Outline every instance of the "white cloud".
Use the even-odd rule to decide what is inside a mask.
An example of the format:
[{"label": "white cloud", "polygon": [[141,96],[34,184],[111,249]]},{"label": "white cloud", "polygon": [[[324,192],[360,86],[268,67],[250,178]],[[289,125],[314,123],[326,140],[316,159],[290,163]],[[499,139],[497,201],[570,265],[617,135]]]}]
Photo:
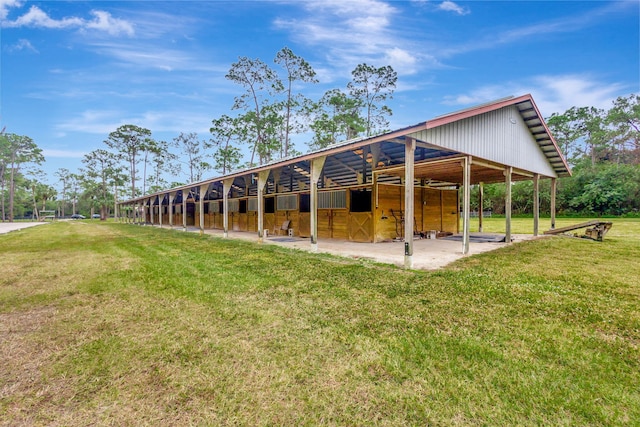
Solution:
[{"label": "white cloud", "polygon": [[51,17],[44,11],[35,5],[30,7],[29,11],[12,21],[6,19],[9,7],[20,7],[22,3],[11,0],[0,0],[2,3],[0,6],[0,15],[3,27],[29,27],[53,29],[77,28],[84,31],[91,30],[97,30],[101,32],[105,32],[111,35],[122,35],[132,36],[134,33],[134,29],[131,23],[121,19],[113,18],[109,12],[95,10],[90,13],[95,17],[91,20],[86,20],[79,17],[67,17],[60,19],[55,19]]},{"label": "white cloud", "polygon": [[626,87],[619,83],[605,83],[589,75],[569,74],[567,75],[546,75],[536,76],[521,82],[509,82],[493,85],[487,85],[463,94],[446,96],[443,101],[444,105],[467,106],[479,104],[512,95],[519,96],[528,93],[532,95],[543,115],[547,117],[554,113],[562,113],[574,106],[579,107],[594,107],[606,109],[611,108],[612,101],[625,92]]},{"label": "white cloud", "polygon": [[23,2],[19,0],[0,0],[0,21],[4,21],[8,15],[10,7],[11,8],[22,7]]},{"label": "white cloud", "polygon": [[19,39],[17,43],[8,47],[8,51],[12,52],[27,50],[25,51],[31,51],[35,53],[39,53],[37,49],[33,46],[29,40],[25,39]]},{"label": "white cloud", "polygon": [[440,10],[457,13],[459,15],[465,15],[469,13],[470,13],[468,9],[464,8],[457,4],[452,1],[446,0],[444,0],[438,7],[439,11]]},{"label": "white cloud", "polygon": [[134,29],[131,23],[123,20],[112,17],[110,13],[103,11],[94,10],[90,12],[95,18],[94,20],[86,22],[85,28],[103,31],[111,35],[125,34],[129,36],[134,36]]}]

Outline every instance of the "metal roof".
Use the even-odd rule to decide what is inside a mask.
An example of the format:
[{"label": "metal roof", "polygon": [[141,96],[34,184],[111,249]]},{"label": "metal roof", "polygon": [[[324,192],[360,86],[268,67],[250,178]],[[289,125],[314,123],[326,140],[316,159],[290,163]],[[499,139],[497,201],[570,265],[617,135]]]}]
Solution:
[{"label": "metal roof", "polygon": [[[122,203],[144,200],[176,192],[180,203],[183,189],[197,196],[197,191],[191,191],[207,184],[206,198],[222,198],[222,181],[232,179],[234,188],[242,193],[248,187],[247,195],[257,195],[256,175],[262,171],[279,170],[279,184],[287,191],[303,191],[310,174],[310,160],[322,156],[328,156],[322,172],[329,187],[355,186],[363,182],[363,177],[370,179],[374,168],[379,181],[397,180],[398,171],[404,164],[404,140],[409,136],[420,135],[421,132],[515,105],[530,133],[558,177],[570,176],[571,172],[567,164],[531,96],[527,94],[519,97],[510,97],[443,115],[418,124],[371,137],[361,137],[341,142],[299,156],[275,160],[265,165],[234,171],[223,176],[216,177],[131,199]],[[460,183],[461,177],[451,163],[438,161],[453,158],[458,152],[431,144],[427,141],[418,140],[415,154],[416,178],[424,177],[445,185]],[[474,159],[472,166],[472,182],[496,182],[503,181],[500,165],[494,165]],[[370,147],[375,146],[380,153],[378,163],[372,168],[373,155]],[[272,179],[267,186],[267,193],[278,192]],[[530,179],[531,174],[522,171],[515,179]],[[434,160],[440,165],[435,167]],[[445,171],[447,164],[450,171]]]}]

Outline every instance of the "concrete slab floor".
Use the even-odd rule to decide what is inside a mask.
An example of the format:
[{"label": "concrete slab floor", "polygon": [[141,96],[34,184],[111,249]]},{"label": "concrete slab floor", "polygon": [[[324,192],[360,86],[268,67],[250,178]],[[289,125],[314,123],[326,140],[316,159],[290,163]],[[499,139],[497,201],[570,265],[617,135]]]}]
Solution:
[{"label": "concrete slab floor", "polygon": [[[368,259],[376,262],[392,264],[400,267],[404,267],[404,242],[361,243],[335,239],[318,239],[318,253],[327,253],[339,256],[358,259]],[[439,269],[456,260],[465,257],[462,253],[462,242],[439,239],[420,239],[414,241],[413,269],[432,270]],[[298,250],[312,251],[309,238],[278,236],[271,236],[263,240],[263,244],[271,244]],[[494,250],[506,246],[506,243],[496,243],[492,242],[480,243],[471,242],[468,256]],[[250,232],[228,231],[228,238],[258,242],[257,232]],[[512,235],[513,243],[534,239],[533,235],[519,235]],[[203,233],[222,238],[224,231],[216,229],[206,229]],[[189,226],[186,231],[193,232],[200,232],[199,228]],[[182,230],[182,227],[173,227],[174,230]]]}]

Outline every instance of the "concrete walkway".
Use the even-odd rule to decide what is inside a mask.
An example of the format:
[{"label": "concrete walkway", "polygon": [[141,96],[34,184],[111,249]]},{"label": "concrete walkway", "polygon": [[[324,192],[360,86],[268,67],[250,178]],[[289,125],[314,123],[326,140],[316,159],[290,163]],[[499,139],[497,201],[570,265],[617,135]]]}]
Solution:
[{"label": "concrete walkway", "polygon": [[16,222],[12,223],[6,222],[0,222],[0,234],[4,234],[9,232],[26,228],[48,224],[48,222]]},{"label": "concrete walkway", "polygon": [[[356,259],[368,259],[376,262],[392,264],[400,267],[404,267],[404,242],[360,243],[335,239],[318,239],[318,253],[326,253]],[[465,257],[462,253],[462,243],[457,241],[438,239],[422,239],[414,241],[413,269],[433,270],[441,268],[458,259]],[[311,251],[310,238],[274,236],[264,239],[264,244],[272,244],[298,250]],[[470,252],[467,256],[490,251],[506,246],[506,243],[486,242],[480,243],[470,242]],[[257,233],[247,232],[229,231],[228,238],[258,242]],[[512,235],[514,243],[521,241],[534,239],[534,235]],[[205,229],[205,234],[223,238],[223,231],[216,229]],[[187,228],[187,232],[200,232],[199,228],[191,226]],[[176,231],[184,229],[181,227],[173,227]],[[162,228],[170,229],[166,225]]]}]

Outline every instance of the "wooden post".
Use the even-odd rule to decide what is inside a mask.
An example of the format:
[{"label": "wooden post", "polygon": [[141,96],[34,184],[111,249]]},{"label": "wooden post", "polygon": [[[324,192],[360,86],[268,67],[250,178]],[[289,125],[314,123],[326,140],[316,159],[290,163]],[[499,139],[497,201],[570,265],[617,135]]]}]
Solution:
[{"label": "wooden post", "polygon": [[481,234],[483,231],[483,214],[484,208],[483,204],[484,192],[484,187],[483,182],[479,182],[478,207],[479,205],[478,211],[478,215],[479,225],[478,230]]},{"label": "wooden post", "polygon": [[539,231],[539,174],[535,172],[533,179],[533,199],[534,197],[533,204],[533,235],[538,237]]},{"label": "wooden post", "polygon": [[204,184],[199,186],[199,219],[200,235],[204,235],[204,201],[209,184]]},{"label": "wooden post", "polygon": [[318,206],[318,185],[326,159],[326,155],[318,158],[311,160],[310,195],[310,223],[311,245],[311,252],[317,252],[318,246],[317,236],[318,236],[317,212]]},{"label": "wooden post", "polygon": [[555,229],[556,221],[556,201],[557,183],[557,179],[552,177],[551,182],[551,196],[550,205],[551,225],[551,229]]},{"label": "wooden post", "polygon": [[186,192],[186,194],[185,194],[185,190],[182,190],[182,211],[183,225],[183,229],[186,233],[187,229],[187,200],[189,193],[189,191]]},{"label": "wooden post", "polygon": [[415,139],[407,137],[405,143],[405,174],[404,229],[404,264],[405,268],[409,269],[413,268],[413,242],[414,220],[414,177],[415,173],[414,164],[414,159],[416,144]]},{"label": "wooden post", "polygon": [[233,182],[233,178],[223,180],[223,226],[224,230],[223,237],[226,238],[228,237],[228,223],[229,215],[228,202],[228,198]]},{"label": "wooden post", "polygon": [[269,169],[265,171],[260,171],[258,174],[257,203],[258,201],[258,242],[262,244],[264,237],[264,190],[267,183],[270,172]]},{"label": "wooden post", "polygon": [[505,183],[506,187],[505,192],[505,222],[506,220],[505,229],[505,243],[511,243],[511,219],[512,197],[511,185],[512,181],[512,174],[513,168],[509,166],[505,171]]},{"label": "wooden post", "polygon": [[174,191],[169,193],[169,208],[168,206],[169,214],[169,224],[171,228],[172,228],[174,224],[173,219],[173,208],[175,197],[177,193],[177,192]]},{"label": "wooden post", "polygon": [[472,159],[471,156],[466,156],[463,161],[463,233],[463,243],[462,251],[463,255],[469,254],[470,240],[470,180],[470,172]]},{"label": "wooden post", "polygon": [[153,198],[150,198],[146,200],[148,200],[149,208],[149,215],[150,223],[153,227],[154,223],[154,203]]},{"label": "wooden post", "polygon": [[161,229],[163,225],[163,208],[164,194],[160,195],[162,196],[158,196],[159,202],[159,225]]}]

